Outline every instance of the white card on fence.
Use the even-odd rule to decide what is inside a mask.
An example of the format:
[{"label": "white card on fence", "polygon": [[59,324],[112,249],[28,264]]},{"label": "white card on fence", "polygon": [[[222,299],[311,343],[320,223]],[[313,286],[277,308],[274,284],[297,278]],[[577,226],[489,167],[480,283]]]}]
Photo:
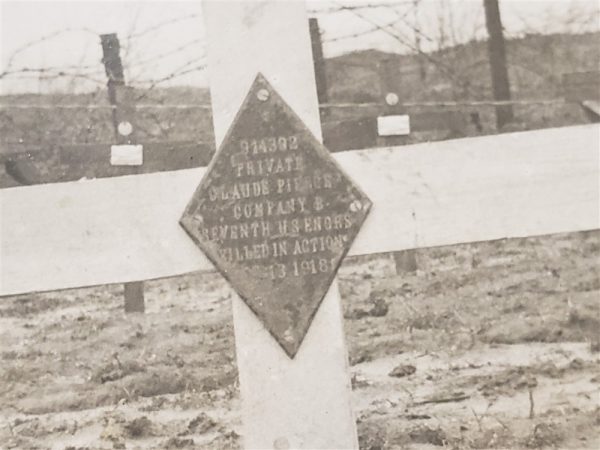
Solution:
[{"label": "white card on fence", "polygon": [[410,119],[409,115],[392,115],[388,116],[378,116],[377,121],[378,132],[379,136],[397,136],[406,135],[410,134]]},{"label": "white card on fence", "polygon": [[111,165],[115,165],[136,166],[143,164],[143,145],[111,145],[111,157],[110,161]]}]

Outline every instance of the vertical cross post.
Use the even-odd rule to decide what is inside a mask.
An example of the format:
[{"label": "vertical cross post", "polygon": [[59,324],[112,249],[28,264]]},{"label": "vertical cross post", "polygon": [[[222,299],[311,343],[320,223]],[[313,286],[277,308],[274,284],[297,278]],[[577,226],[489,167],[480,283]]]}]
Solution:
[{"label": "vertical cross post", "polygon": [[[116,34],[105,34],[100,36],[103,53],[103,62],[108,80],[107,84],[109,101],[113,107],[112,114],[112,122],[115,134],[116,144],[124,145],[136,143],[134,121],[134,107],[133,90],[125,85],[124,73],[120,53],[120,43]],[[145,312],[144,291],[143,281],[124,283],[124,307],[126,313],[139,312]]]},{"label": "vertical cross post", "polygon": [[[290,358],[257,317],[238,296],[234,296],[233,307],[236,348],[242,404],[244,447],[255,449],[358,449],[356,427],[351,407],[351,391],[338,287],[335,279],[321,304],[295,357]],[[210,84],[216,142],[220,146],[257,74],[261,73],[316,137],[321,140],[321,129],[308,23],[304,2],[216,2],[205,1],[203,5],[207,34]]]}]

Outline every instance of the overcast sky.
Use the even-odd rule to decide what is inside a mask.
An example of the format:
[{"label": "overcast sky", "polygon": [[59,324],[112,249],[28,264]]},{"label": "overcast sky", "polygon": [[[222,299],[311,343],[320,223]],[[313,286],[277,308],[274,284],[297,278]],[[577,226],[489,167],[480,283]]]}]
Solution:
[{"label": "overcast sky", "polygon": [[[206,75],[203,69],[204,35],[200,1],[87,1],[67,2],[45,1],[1,1],[0,16],[0,72],[43,68],[49,71],[40,76],[40,72],[16,73],[0,80],[1,92],[45,92],[61,90],[88,90],[105,84],[98,34],[117,32],[122,43],[122,56],[127,69],[126,77],[130,84],[144,86],[175,73],[180,74],[160,85],[206,85]],[[475,38],[485,38],[485,31],[482,0],[373,0],[368,3],[382,6],[352,11],[338,11],[341,5],[366,5],[364,0],[343,0],[336,2],[309,1],[308,9],[320,19],[326,56],[368,48],[401,53],[412,52],[415,44],[415,27],[419,30],[420,44],[425,51]],[[510,37],[526,33],[579,32],[599,29],[600,14],[598,0],[500,0],[504,25]],[[395,37],[376,28],[391,24]],[[54,77],[59,70],[72,76]]]}]

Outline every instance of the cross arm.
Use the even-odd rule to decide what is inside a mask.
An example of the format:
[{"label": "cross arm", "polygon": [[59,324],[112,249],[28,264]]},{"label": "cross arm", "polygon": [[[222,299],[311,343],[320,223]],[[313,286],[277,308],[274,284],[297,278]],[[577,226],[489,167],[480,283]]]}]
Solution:
[{"label": "cross arm", "polygon": [[[78,180],[82,178],[101,178],[161,171],[171,171],[208,165],[214,152],[214,144],[208,142],[188,141],[142,143],[144,164],[140,166],[115,166],[110,164],[111,143],[89,144],[0,144],[0,164],[4,165],[4,170],[12,178],[0,177],[0,188],[13,186],[18,184],[26,185],[65,182]],[[55,170],[48,171],[48,161],[52,161]]]},{"label": "cross arm", "polygon": [[[373,201],[373,210],[350,251],[350,255],[367,254],[513,237],[520,237],[600,228],[599,195],[599,125],[588,125],[473,138],[409,146],[337,153],[334,157]],[[205,168],[183,170],[94,180],[12,188],[0,190],[0,295],[8,295],[159,278],[213,268],[177,223]]]}]

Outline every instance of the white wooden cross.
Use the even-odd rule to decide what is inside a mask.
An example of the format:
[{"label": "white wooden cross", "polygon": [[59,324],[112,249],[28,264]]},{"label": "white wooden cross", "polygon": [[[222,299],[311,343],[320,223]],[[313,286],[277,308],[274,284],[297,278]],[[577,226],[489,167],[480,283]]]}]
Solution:
[{"label": "white wooden cross", "polygon": [[[592,125],[465,139],[391,149],[375,149],[335,154],[336,160],[373,201],[373,209],[349,254],[356,255],[506,238],[595,229],[599,228],[599,126]],[[169,172],[0,190],[0,296],[158,278],[213,268],[177,222],[206,169],[202,168]],[[236,347],[243,408],[244,442],[247,448],[357,449],[338,287],[334,282],[320,307],[295,359],[290,359],[239,297],[233,300]],[[303,2],[222,2],[204,3],[216,140],[220,144],[256,74],[261,71],[317,138],[321,135],[306,13]]]}]

